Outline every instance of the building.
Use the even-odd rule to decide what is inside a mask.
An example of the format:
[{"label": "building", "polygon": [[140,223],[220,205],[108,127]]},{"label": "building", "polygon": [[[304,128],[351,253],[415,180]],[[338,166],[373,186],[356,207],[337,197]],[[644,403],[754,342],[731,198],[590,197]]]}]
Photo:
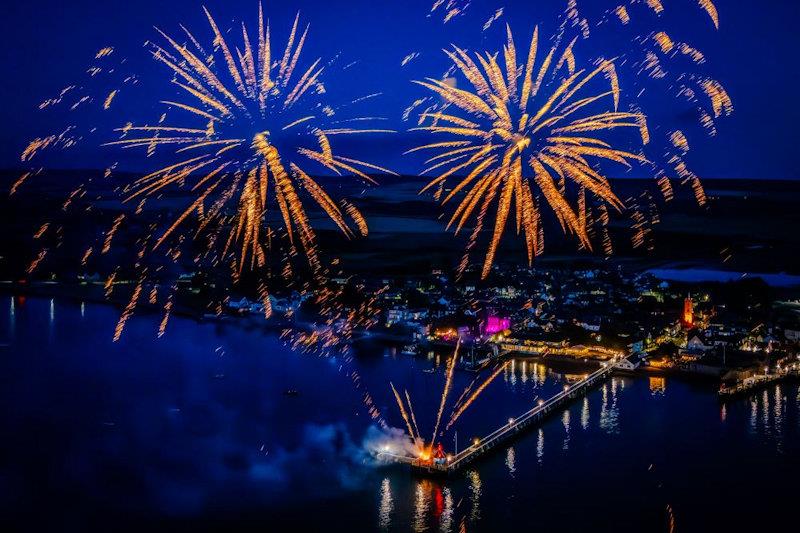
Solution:
[{"label": "building", "polygon": [[493,335],[511,329],[511,320],[508,318],[496,316],[488,316],[483,329],[483,335]]},{"label": "building", "polygon": [[684,308],[682,316],[682,323],[684,327],[688,328],[692,328],[694,325],[694,307],[693,302],[691,297],[687,297],[684,301]]},{"label": "building", "polygon": [[638,369],[640,365],[640,360],[633,358],[625,358],[615,364],[615,368],[624,371],[632,372]]}]

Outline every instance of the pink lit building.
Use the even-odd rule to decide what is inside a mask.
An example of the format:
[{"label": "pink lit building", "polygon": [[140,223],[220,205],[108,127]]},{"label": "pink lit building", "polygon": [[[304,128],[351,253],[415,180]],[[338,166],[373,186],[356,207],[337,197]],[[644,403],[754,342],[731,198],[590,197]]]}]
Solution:
[{"label": "pink lit building", "polygon": [[486,321],[484,328],[484,335],[493,335],[500,332],[507,330],[511,328],[511,322],[509,318],[504,318],[496,316],[489,316]]}]

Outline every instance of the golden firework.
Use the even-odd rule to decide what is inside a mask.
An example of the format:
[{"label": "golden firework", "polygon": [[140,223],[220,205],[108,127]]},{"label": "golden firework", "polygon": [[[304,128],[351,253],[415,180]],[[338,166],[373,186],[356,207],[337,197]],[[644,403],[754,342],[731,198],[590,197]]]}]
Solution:
[{"label": "golden firework", "polygon": [[[309,161],[337,174],[349,173],[371,182],[366,169],[389,173],[386,169],[334,153],[331,138],[335,136],[389,131],[341,126],[364,118],[331,122],[336,111],[319,101],[326,89],[320,80],[325,68],[320,59],[301,69],[301,56],[310,28],[300,31],[298,13],[282,54],[275,54],[268,24],[260,5],[255,40],[242,23],[240,44],[232,49],[212,15],[205,9],[214,39],[207,48],[184,27],[186,45],[159,30],[166,44],[153,46],[153,58],[168,68],[182,97],[162,101],[169,109],[170,118],[155,125],[127,125],[119,129],[123,138],[108,144],[131,148],[146,148],[149,156],[160,146],[168,151],[173,161],[135,181],[126,200],[155,196],[169,187],[188,187],[196,198],[159,237],[152,248],[156,250],[194,213],[200,221],[200,231],[213,224],[228,231],[220,241],[225,243],[220,259],[233,250],[239,273],[245,267],[263,266],[272,231],[267,222],[268,207],[276,205],[293,251],[298,240],[313,269],[319,268],[315,238],[301,195],[310,196],[348,238],[355,235],[349,224],[354,222],[360,233],[366,233],[363,218],[351,203],[344,206],[335,202],[303,168]],[[278,151],[278,137],[289,137],[288,148]],[[173,114],[181,117],[181,122],[169,123]],[[303,100],[314,98],[308,106]]]},{"label": "golden firework", "polygon": [[461,416],[475,401],[492,382],[506,369],[510,362],[506,362],[496,367],[492,373],[473,391],[473,387],[481,376],[476,376],[475,380],[464,390],[454,405],[452,413],[444,431],[440,432],[444,412],[453,388],[454,371],[459,359],[459,353],[461,342],[459,338],[452,358],[448,360],[444,371],[445,381],[435,420],[432,438],[427,444],[421,436],[409,393],[405,390],[405,403],[393,383],[389,383],[400,413],[406,425],[408,435],[412,441],[420,458],[427,460],[432,457],[434,448],[442,435],[453,426]]},{"label": "golden firework", "polygon": [[[465,193],[448,224],[458,233],[475,212],[477,221],[471,240],[477,238],[490,205],[497,204],[493,233],[483,265],[482,276],[487,277],[493,263],[512,208],[516,217],[516,231],[524,235],[529,263],[542,249],[540,194],[555,213],[563,229],[576,235],[584,248],[591,248],[584,215],[570,204],[567,188],[567,181],[619,210],[624,206],[611,189],[608,179],[592,164],[604,161],[630,166],[632,161],[645,162],[641,155],[618,149],[599,137],[618,128],[642,129],[643,114],[618,111],[620,88],[613,60],[600,59],[590,68],[577,70],[573,48],[575,41],[562,49],[557,43],[542,60],[538,58],[539,40],[538,27],[534,32],[526,63],[520,66],[511,30],[507,27],[507,42],[501,54],[470,54],[457,47],[445,52],[472,88],[464,89],[436,79],[415,82],[438,94],[443,102],[440,111],[423,113],[424,126],[415,129],[446,136],[446,140],[417,147],[410,151],[437,150],[437,154],[427,160],[431,166],[423,172],[441,171],[422,191],[441,185],[449,178],[459,175],[457,183],[442,201],[447,203],[461,192]],[[607,90],[590,91],[599,82],[607,85]]]}]

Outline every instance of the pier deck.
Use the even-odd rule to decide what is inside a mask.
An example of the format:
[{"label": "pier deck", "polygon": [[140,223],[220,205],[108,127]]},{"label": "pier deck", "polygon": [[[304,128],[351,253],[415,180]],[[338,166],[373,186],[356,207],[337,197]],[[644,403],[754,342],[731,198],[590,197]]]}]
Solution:
[{"label": "pier deck", "polygon": [[518,417],[511,419],[505,424],[462,451],[451,457],[446,463],[438,464],[420,460],[415,458],[388,454],[380,454],[387,460],[411,465],[414,469],[429,473],[438,473],[447,474],[456,472],[531,426],[539,422],[554,411],[562,408],[574,399],[584,395],[593,388],[608,379],[614,371],[616,365],[627,357],[616,357],[603,364],[600,368],[575,384],[565,386],[563,390],[546,401],[541,400],[531,409]]}]

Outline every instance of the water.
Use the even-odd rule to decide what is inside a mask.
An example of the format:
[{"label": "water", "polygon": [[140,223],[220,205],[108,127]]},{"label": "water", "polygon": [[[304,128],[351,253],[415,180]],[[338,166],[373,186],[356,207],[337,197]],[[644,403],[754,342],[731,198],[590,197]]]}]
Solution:
[{"label": "water", "polygon": [[[84,531],[91,526],[112,529],[193,529],[457,531],[463,522],[469,531],[499,531],[521,526],[547,531],[667,531],[673,519],[676,531],[775,530],[794,517],[793,506],[800,465],[800,393],[796,384],[780,384],[722,406],[711,385],[670,378],[615,378],[512,443],[448,480],[418,478],[402,468],[375,468],[365,450],[381,441],[362,399],[367,390],[391,426],[401,426],[387,381],[409,390],[423,434],[431,433],[443,380],[441,360],[395,355],[378,350],[352,359],[293,354],[271,335],[237,322],[204,325],[175,317],[163,339],[155,339],[158,317],[132,319],[119,345],[110,342],[118,312],[111,307],[40,299],[16,300],[3,296],[0,305],[0,392],[0,523],[13,528]],[[519,361],[496,381],[457,424],[459,447],[523,411],[576,377]],[[459,370],[452,393],[457,396],[475,376]],[[451,430],[444,442],[452,451],[455,435]],[[285,389],[297,389],[298,396],[284,395]]]}]

